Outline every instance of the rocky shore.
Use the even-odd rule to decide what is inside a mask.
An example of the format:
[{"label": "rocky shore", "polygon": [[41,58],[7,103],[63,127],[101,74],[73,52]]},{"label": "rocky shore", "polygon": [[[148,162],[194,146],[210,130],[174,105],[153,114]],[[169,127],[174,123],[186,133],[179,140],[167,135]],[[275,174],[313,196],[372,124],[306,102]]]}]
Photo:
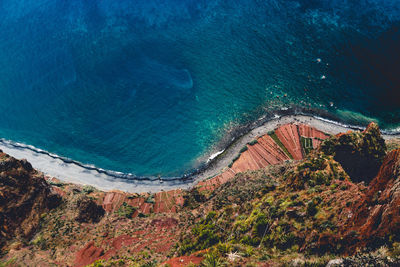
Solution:
[{"label": "rocky shore", "polygon": [[[270,266],[290,265],[295,266],[313,265],[318,266],[362,266],[366,262],[384,263],[389,267],[399,261],[400,249],[398,202],[398,187],[400,159],[400,140],[393,137],[384,139],[376,124],[370,124],[365,131],[340,133],[334,126],[320,120],[307,117],[281,119],[250,132],[220,155],[208,172],[217,174],[197,181],[190,189],[173,188],[161,190],[155,193],[131,193],[117,190],[101,191],[93,186],[67,183],[36,170],[25,160],[19,160],[0,152],[0,237],[2,264],[30,266],[83,266],[97,264],[92,266],[156,266],[160,265],[185,266],[191,262],[196,265],[203,261],[229,262],[235,266],[253,265]],[[316,127],[325,125],[324,131]],[[236,150],[235,158],[230,156]]]},{"label": "rocky shore", "polygon": [[[329,134],[336,134],[341,132],[345,132],[351,129],[347,126],[338,124],[330,121],[315,117],[304,115],[287,115],[269,120],[232,141],[228,147],[197,173],[185,177],[170,179],[169,178],[161,179],[154,177],[147,179],[137,179],[118,173],[110,173],[104,170],[98,169],[92,166],[88,166],[66,159],[57,156],[33,147],[22,144],[17,144],[3,140],[0,143],[0,149],[12,156],[18,159],[27,159],[33,166],[36,169],[51,177],[54,177],[64,182],[93,186],[101,190],[119,190],[132,193],[154,193],[162,190],[185,189],[191,188],[199,182],[207,178],[223,173],[224,168],[229,165],[245,145],[258,137],[262,136],[282,125],[290,123],[301,124],[305,124],[318,129],[323,132]],[[397,135],[382,135],[386,139],[392,139],[397,137]]]}]

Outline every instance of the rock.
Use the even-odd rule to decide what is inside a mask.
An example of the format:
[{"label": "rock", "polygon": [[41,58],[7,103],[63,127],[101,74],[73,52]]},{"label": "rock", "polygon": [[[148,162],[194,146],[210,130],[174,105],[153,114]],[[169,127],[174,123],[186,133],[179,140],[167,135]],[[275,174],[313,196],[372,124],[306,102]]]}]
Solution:
[{"label": "rock", "polygon": [[366,193],[364,198],[353,208],[355,216],[351,226],[346,233],[346,236],[349,237],[351,232],[357,231],[358,235],[357,238],[352,240],[352,244],[351,248],[367,246],[378,247],[390,237],[391,241],[400,241],[400,213],[399,209],[400,203],[400,148],[391,152],[386,156],[378,174],[375,179],[371,181],[369,189]]},{"label": "rock", "polygon": [[78,215],[75,219],[79,222],[91,223],[95,223],[99,222],[104,215],[105,212],[103,208],[91,199],[87,197],[81,197],[77,202]]},{"label": "rock", "polygon": [[74,262],[74,266],[79,267],[88,265],[92,263],[98,259],[104,254],[104,250],[95,246],[94,245],[94,241],[92,241],[87,244],[80,250],[76,253],[75,261]]},{"label": "rock", "polygon": [[60,197],[51,193],[50,187],[45,180],[42,174],[36,172],[26,160],[18,160],[4,153],[0,153],[0,249],[6,244],[6,241],[15,238],[20,238],[28,240],[34,235],[39,226],[41,215],[50,209],[56,207],[60,202]]},{"label": "rock", "polygon": [[357,132],[350,132],[333,137],[326,140],[321,144],[321,150],[328,155],[333,155],[335,160],[340,163],[346,172],[354,182],[359,182],[364,181],[368,183],[376,176],[386,154],[386,147],[385,142],[380,133],[378,125],[371,122],[363,133]]}]

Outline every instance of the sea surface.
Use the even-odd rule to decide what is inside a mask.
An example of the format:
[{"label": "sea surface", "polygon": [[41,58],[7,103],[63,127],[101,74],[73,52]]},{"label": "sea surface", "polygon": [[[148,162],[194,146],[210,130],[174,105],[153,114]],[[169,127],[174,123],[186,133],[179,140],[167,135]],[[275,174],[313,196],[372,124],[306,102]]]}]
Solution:
[{"label": "sea surface", "polygon": [[176,177],[192,171],[204,163],[210,155],[221,150],[220,143],[226,133],[263,116],[272,116],[275,111],[292,107],[311,110],[317,114],[328,114],[345,123],[363,125],[374,119],[386,131],[398,131],[400,124],[400,0],[143,0],[1,0],[0,5],[0,138],[30,145],[72,160],[104,169],[142,176]]}]

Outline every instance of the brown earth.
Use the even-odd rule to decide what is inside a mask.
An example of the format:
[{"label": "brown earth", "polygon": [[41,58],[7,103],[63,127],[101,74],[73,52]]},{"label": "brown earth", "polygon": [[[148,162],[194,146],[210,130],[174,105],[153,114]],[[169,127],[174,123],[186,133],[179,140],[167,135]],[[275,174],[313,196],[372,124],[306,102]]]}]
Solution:
[{"label": "brown earth", "polygon": [[25,160],[17,160],[0,151],[0,247],[3,247],[7,241],[16,237],[25,240],[30,239],[35,233],[39,226],[42,214],[53,208],[59,204],[60,200],[58,196],[52,193],[51,187],[46,182],[43,175],[34,170],[30,164]]},{"label": "brown earth", "polygon": [[[248,247],[251,242],[260,242],[252,225],[252,220],[261,220],[261,208],[267,210],[269,228],[263,244],[291,253],[315,253],[330,252],[351,254],[366,246],[377,246],[400,240],[400,213],[399,209],[400,199],[400,150],[393,150],[383,159],[384,146],[377,126],[372,124],[362,133],[349,132],[332,137],[314,128],[304,125],[289,124],[280,126],[272,133],[257,138],[255,142],[248,143],[236,160],[219,175],[200,182],[190,191],[177,189],[150,194],[134,194],[117,191],[104,192],[88,187],[62,183],[52,178],[47,181],[25,161],[19,161],[0,152],[0,236],[5,260],[16,258],[19,264],[30,266],[48,266],[52,264],[68,266],[84,266],[100,260],[117,265],[150,264],[154,261],[175,266],[185,266],[191,262],[198,266],[203,259],[202,254],[187,254],[178,258],[183,236],[189,235],[208,213],[215,211],[230,215],[226,217],[220,215],[221,225],[214,221],[222,232],[218,234],[219,239],[229,233],[233,235],[246,230],[245,237],[239,235],[238,239]],[[367,177],[361,182],[362,172],[351,170],[351,158],[346,153],[358,155],[358,166],[365,166],[372,157],[374,165],[384,162],[374,180]],[[321,149],[308,154],[304,145],[304,138],[311,139],[311,149]],[[296,237],[296,244],[282,245],[283,239],[288,238]],[[254,263],[267,266],[275,261],[260,262],[261,254]],[[240,264],[246,264],[253,259],[240,256]],[[309,206],[315,203],[316,213],[309,214]],[[338,157],[337,151],[340,147],[345,148]],[[249,223],[249,229],[239,228]],[[229,231],[230,224],[235,226]]]}]

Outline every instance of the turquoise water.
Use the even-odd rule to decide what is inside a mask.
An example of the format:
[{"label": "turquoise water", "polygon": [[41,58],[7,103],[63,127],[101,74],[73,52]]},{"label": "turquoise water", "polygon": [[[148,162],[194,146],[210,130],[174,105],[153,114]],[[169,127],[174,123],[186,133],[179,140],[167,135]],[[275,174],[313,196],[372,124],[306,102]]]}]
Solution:
[{"label": "turquoise water", "polygon": [[0,6],[0,137],[32,145],[64,157],[105,169],[145,176],[179,176],[197,167],[215,150],[216,146],[227,131],[284,107],[296,106],[323,110],[345,122],[364,125],[371,120],[377,120],[384,129],[396,129],[400,124],[400,4],[398,0],[374,1],[333,1],[215,0],[137,0],[103,1],[81,0],[68,1],[56,0],[2,0]]}]

